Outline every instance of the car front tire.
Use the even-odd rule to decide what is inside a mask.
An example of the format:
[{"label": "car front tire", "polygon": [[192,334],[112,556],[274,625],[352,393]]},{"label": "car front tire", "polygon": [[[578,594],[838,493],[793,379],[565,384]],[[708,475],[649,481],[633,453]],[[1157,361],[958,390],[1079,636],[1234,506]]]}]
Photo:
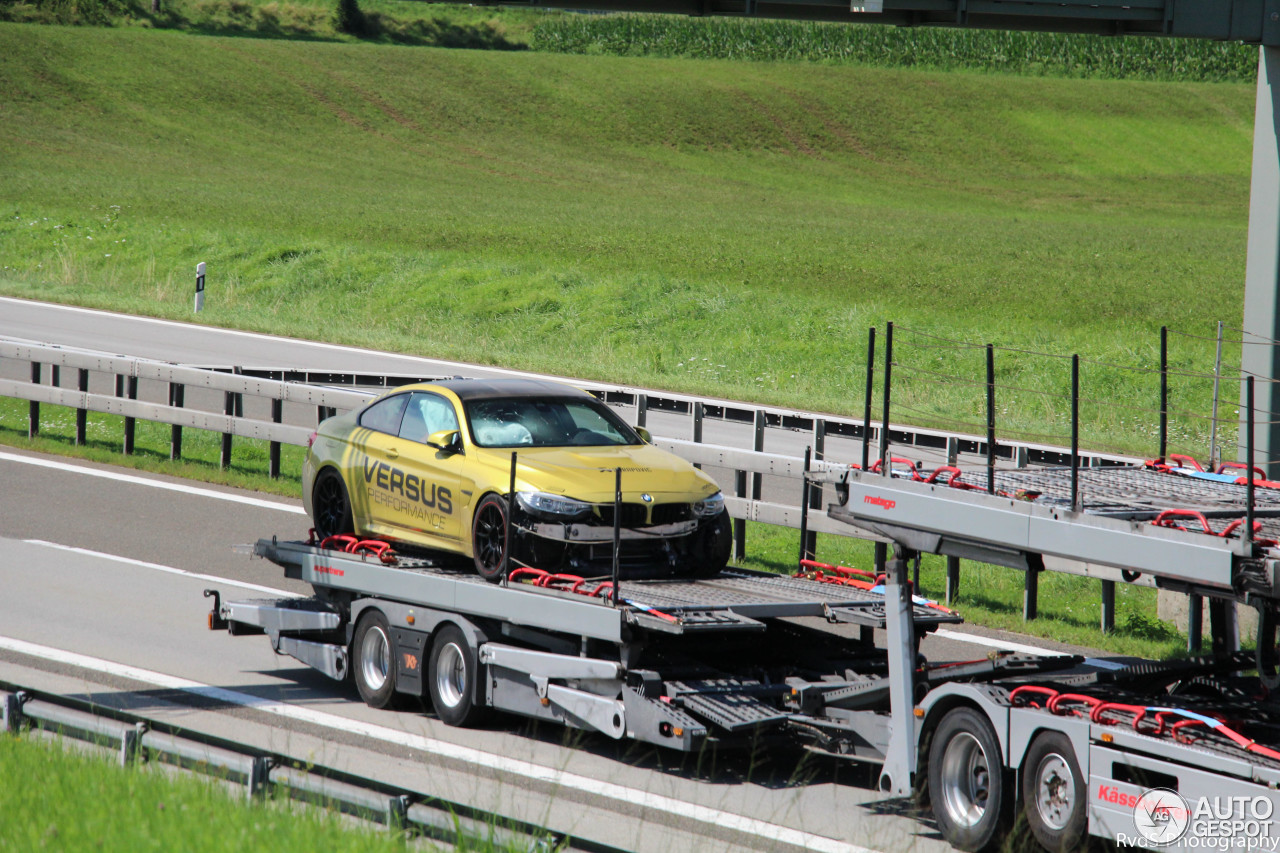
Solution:
[{"label": "car front tire", "polygon": [[477,574],[491,582],[498,582],[505,576],[509,562],[507,551],[509,545],[507,537],[507,527],[509,520],[507,501],[499,495],[489,494],[480,501],[474,513],[472,525],[472,554]]},{"label": "car front tire", "polygon": [[718,576],[728,563],[732,547],[732,526],[728,512],[724,511],[713,518],[705,520],[696,530],[691,554],[693,560],[692,577],[707,578]]}]

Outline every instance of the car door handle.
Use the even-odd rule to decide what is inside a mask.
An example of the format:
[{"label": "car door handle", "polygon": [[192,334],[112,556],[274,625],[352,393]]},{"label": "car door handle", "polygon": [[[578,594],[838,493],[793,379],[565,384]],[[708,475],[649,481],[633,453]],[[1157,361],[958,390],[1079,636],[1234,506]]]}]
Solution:
[{"label": "car door handle", "polygon": [[397,448],[392,447],[386,450],[386,455],[390,458],[398,458],[399,454]]}]

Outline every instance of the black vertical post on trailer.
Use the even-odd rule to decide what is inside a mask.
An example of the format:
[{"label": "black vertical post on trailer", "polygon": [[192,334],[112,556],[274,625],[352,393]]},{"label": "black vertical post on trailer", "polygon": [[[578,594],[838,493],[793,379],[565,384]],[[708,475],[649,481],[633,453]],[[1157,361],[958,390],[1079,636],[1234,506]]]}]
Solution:
[{"label": "black vertical post on trailer", "polygon": [[1167,454],[1168,387],[1167,327],[1162,326],[1160,332],[1160,378],[1159,421],[1159,459],[1164,460]]},{"label": "black vertical post on trailer", "polygon": [[1079,356],[1073,354],[1071,372],[1071,511],[1080,511],[1079,484]]},{"label": "black vertical post on trailer", "polygon": [[862,451],[861,466],[863,470],[868,469],[870,464],[869,456],[871,436],[871,427],[870,427],[874,378],[875,346],[876,328],[869,328],[866,374],[866,383],[862,443]]},{"label": "black vertical post on trailer", "polygon": [[[40,402],[33,400],[29,402],[29,414],[28,439],[35,438],[39,432],[40,410]],[[40,362],[32,362],[31,369],[31,380],[33,384],[40,384],[42,371]]]},{"label": "black vertical post on trailer", "polygon": [[1254,535],[1253,529],[1255,518],[1255,474],[1254,470],[1255,460],[1254,452],[1255,444],[1254,438],[1255,418],[1254,414],[1255,400],[1254,378],[1251,374],[1246,379],[1247,426],[1249,437],[1246,447],[1246,497],[1247,503],[1245,529],[1242,537],[1246,544],[1246,550],[1250,551]]},{"label": "black vertical post on trailer", "polygon": [[[76,408],[76,426],[75,445],[84,446],[87,442],[87,408]],[[89,371],[82,368],[78,370],[77,387],[80,392],[87,393],[89,382]]]},{"label": "black vertical post on trailer", "polygon": [[[888,321],[886,328],[885,348],[886,352],[884,377],[883,410],[879,450],[879,456],[882,476],[892,477],[889,461],[889,427],[891,396],[891,375],[892,365],[893,323]],[[874,568],[878,575],[886,573],[887,553],[886,543],[876,543],[874,547]]]},{"label": "black vertical post on trailer", "polygon": [[[182,429],[181,425],[173,424],[171,428],[171,443],[170,456],[172,462],[180,459],[182,454]],[[180,408],[184,406],[185,388],[184,384],[171,382],[169,386],[169,406]]]},{"label": "black vertical post on trailer", "polygon": [[802,485],[800,529],[799,568],[803,569],[802,563],[807,559],[812,559],[814,555],[809,546],[808,515],[809,510],[811,485],[809,479],[809,475],[811,463],[811,448],[806,445],[804,457],[804,467],[802,477]]},{"label": "black vertical post on trailer", "polygon": [[[702,443],[703,439],[703,425],[705,414],[705,408],[703,403],[699,401],[693,404],[693,428],[692,441],[695,443]],[[701,469],[701,463],[695,463],[694,467]]]},{"label": "black vertical post on trailer", "polygon": [[611,578],[612,583],[611,596],[614,606],[618,605],[620,601],[620,552],[622,501],[622,470],[619,466],[615,471],[615,496],[613,534],[613,552]]},{"label": "black vertical post on trailer", "polygon": [[[816,418],[814,422],[813,435],[814,440],[812,457],[812,461],[820,461],[824,459],[825,453],[825,431],[826,423],[824,419]],[[808,489],[809,509],[820,510],[822,506],[823,492],[823,487],[821,483],[810,483]],[[816,557],[817,543],[817,531],[808,531],[804,546],[808,552]],[[810,465],[805,465],[807,471]]]},{"label": "black vertical post on trailer", "polygon": [[995,460],[996,456],[995,437],[995,385],[994,362],[994,346],[989,343],[986,347],[986,397],[987,419],[987,471],[988,477],[987,490],[989,494],[995,494]]},{"label": "black vertical post on trailer", "polygon": [[514,515],[516,504],[516,486],[517,452],[512,450],[509,475],[509,489],[507,495],[507,504],[506,521],[503,532],[503,549],[499,563],[501,574],[501,582],[503,586],[508,586],[511,566],[510,552],[511,544],[511,529],[514,523]]}]

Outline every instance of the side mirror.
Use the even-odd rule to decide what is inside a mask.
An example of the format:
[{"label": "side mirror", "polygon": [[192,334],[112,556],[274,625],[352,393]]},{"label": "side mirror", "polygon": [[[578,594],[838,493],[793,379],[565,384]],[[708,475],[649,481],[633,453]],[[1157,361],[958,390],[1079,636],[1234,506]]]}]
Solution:
[{"label": "side mirror", "polygon": [[639,437],[647,444],[652,444],[653,442],[652,433],[644,427],[638,426],[634,428]]},{"label": "side mirror", "polygon": [[455,453],[462,452],[460,430],[443,430],[432,433],[427,440],[427,445],[437,450],[448,453]]}]

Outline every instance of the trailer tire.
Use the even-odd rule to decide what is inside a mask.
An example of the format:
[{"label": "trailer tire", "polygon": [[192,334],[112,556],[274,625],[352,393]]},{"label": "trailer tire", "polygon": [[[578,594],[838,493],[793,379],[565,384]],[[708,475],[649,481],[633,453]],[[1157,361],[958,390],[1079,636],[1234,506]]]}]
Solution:
[{"label": "trailer tire", "polygon": [[507,532],[509,520],[507,501],[497,494],[488,494],[479,502],[473,515],[472,532],[472,550],[475,569],[480,576],[491,582],[501,581],[506,573],[509,562]]},{"label": "trailer tire", "polygon": [[474,725],[483,718],[485,709],[475,703],[476,688],[479,682],[480,670],[477,655],[462,630],[455,625],[450,624],[442,627],[435,635],[428,665],[428,690],[432,705],[438,717],[447,725],[459,727]]},{"label": "trailer tire", "polygon": [[317,477],[312,496],[313,521],[317,536],[322,540],[333,535],[346,534],[354,532],[352,509],[349,495],[341,476],[332,468],[325,468]]},{"label": "trailer tire", "polygon": [[974,853],[994,849],[1010,822],[1011,808],[999,744],[992,726],[983,714],[967,706],[950,710],[942,719],[933,735],[929,752],[929,790],[933,811],[939,827],[947,841],[958,849]]},{"label": "trailer tire", "polygon": [[1060,732],[1043,731],[1032,742],[1023,761],[1021,794],[1028,825],[1038,842],[1050,853],[1065,853],[1080,847],[1087,830],[1087,789],[1071,741]]},{"label": "trailer tire", "polygon": [[352,647],[353,664],[351,668],[360,696],[369,706],[380,709],[388,707],[395,696],[396,672],[392,641],[387,620],[379,610],[369,610],[360,619],[353,638]]},{"label": "trailer tire", "polygon": [[701,525],[694,534],[694,566],[692,576],[698,578],[710,578],[719,575],[729,561],[732,545],[732,529],[728,511],[724,511]]}]

